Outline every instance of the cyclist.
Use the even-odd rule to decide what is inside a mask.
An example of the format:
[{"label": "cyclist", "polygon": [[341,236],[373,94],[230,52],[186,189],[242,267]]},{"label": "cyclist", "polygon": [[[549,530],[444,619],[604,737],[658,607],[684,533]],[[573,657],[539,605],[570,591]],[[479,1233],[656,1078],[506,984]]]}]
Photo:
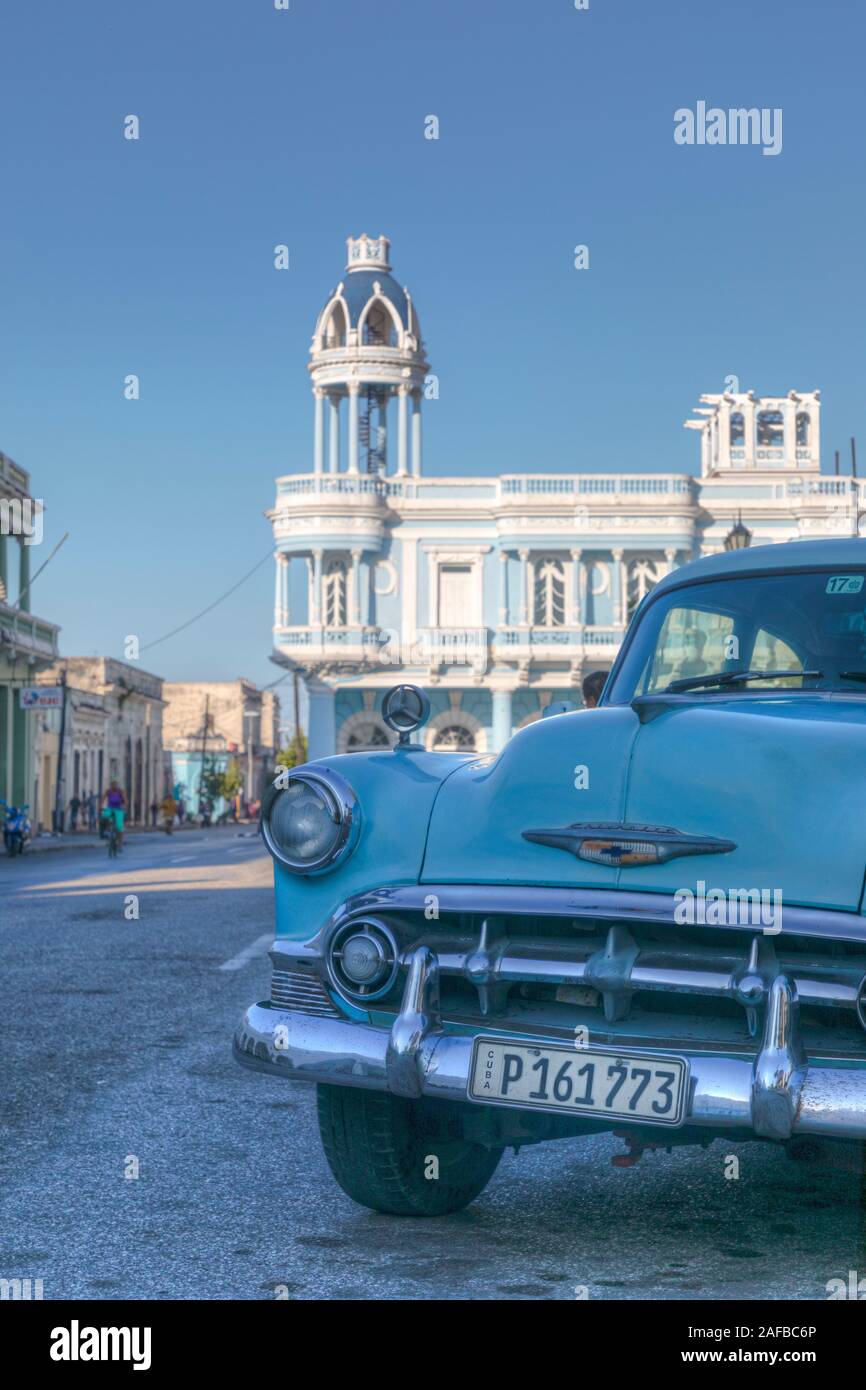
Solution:
[{"label": "cyclist", "polygon": [[110,784],[109,788],[103,795],[105,814],[113,818],[117,831],[117,846],[119,852],[122,848],[123,832],[125,810],[125,797],[117,782],[113,780]]}]

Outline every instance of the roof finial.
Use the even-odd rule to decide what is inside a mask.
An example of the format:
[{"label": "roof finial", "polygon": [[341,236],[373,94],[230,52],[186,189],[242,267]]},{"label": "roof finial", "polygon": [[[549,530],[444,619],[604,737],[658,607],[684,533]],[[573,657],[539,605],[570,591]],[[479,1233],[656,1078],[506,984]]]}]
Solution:
[{"label": "roof finial", "polygon": [[388,272],[391,268],[389,260],[390,240],[384,236],[372,238],[363,232],[358,238],[347,237],[347,271],[376,269]]}]

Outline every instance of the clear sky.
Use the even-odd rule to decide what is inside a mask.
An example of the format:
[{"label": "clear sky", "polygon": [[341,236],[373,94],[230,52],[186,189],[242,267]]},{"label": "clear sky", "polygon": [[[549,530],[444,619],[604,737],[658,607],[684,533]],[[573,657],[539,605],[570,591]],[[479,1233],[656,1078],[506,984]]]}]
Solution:
[{"label": "clear sky", "polygon": [[[822,388],[824,466],[858,434],[864,466],[865,6],[858,0],[591,0],[588,12],[562,0],[291,0],[287,12],[268,0],[8,1],[2,18],[3,88],[0,151],[0,448],[27,469],[48,510],[39,562],[66,529],[71,536],[33,590],[33,610],[62,625],[62,652],[121,654],[126,633],[146,644],[210,602],[269,551],[274,475],[311,468],[312,402],[304,363],[317,312],[343,271],[347,234],[390,235],[395,275],[413,291],[441,398],[424,407],[427,472],[695,469],[698,437],[680,427],[701,391],[721,390],[728,375],[761,393]],[[268,562],[234,597],[184,634],[143,654],[142,665],[170,679],[276,679],[269,659],[274,567]],[[674,110],[697,104],[783,108],[783,152],[770,158],[757,147],[676,146]],[[590,246],[590,270],[574,270],[575,244]],[[141,400],[124,400],[126,374],[140,376]],[[273,269],[276,244],[290,246],[290,270]],[[140,117],[140,140],[122,138],[126,115]],[[425,116],[440,119],[439,141],[424,139]]]}]

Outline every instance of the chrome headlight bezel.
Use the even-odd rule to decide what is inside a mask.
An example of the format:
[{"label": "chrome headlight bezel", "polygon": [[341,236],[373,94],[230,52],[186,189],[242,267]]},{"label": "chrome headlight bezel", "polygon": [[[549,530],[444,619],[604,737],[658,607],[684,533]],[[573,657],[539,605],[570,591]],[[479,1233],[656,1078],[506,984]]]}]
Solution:
[{"label": "chrome headlight bezel", "polygon": [[[261,833],[271,855],[293,873],[305,876],[319,875],[331,871],[347,858],[356,845],[361,826],[361,810],[356,794],[344,778],[330,768],[302,767],[290,770],[285,788],[270,782],[262,800]],[[325,803],[338,826],[338,834],[326,853],[315,860],[304,862],[293,859],[277,841],[271,829],[271,816],[278,799],[296,783],[302,783],[313,789]]]}]

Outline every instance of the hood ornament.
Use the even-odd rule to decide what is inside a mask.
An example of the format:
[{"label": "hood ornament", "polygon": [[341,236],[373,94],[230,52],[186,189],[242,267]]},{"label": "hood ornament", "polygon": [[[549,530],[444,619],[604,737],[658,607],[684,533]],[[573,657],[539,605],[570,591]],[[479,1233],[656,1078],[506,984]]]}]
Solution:
[{"label": "hood ornament", "polygon": [[690,835],[671,827],[607,822],[576,823],[560,828],[522,831],[523,838],[531,842],[567,851],[584,861],[624,868],[666,863],[676,857],[729,853],[737,848],[735,842],[710,836]]}]

